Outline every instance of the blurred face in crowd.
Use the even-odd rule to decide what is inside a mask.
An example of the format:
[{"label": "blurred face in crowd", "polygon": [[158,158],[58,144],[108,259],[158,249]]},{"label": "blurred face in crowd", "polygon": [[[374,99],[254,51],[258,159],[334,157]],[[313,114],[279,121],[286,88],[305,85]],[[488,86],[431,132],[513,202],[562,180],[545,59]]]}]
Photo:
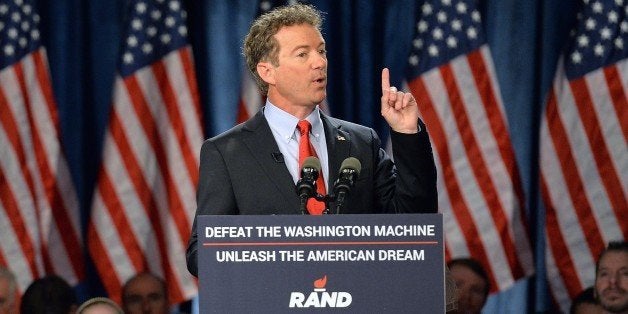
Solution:
[{"label": "blurred face in crowd", "polygon": [[273,104],[290,113],[303,111],[310,112],[316,105],[321,103],[326,98],[327,72],[327,60],[324,40],[321,34],[315,27],[308,24],[299,24],[301,25],[284,26],[273,36],[279,47],[277,54],[277,66],[269,62],[261,62],[258,66],[258,73],[269,85],[268,97]]},{"label": "blurred face in crowd", "polygon": [[123,294],[123,298],[124,312],[130,314],[140,314],[144,313],[149,314],[164,314],[168,313],[168,302],[165,289],[160,281],[147,273],[134,278],[126,284]]},{"label": "blurred face in crowd", "polygon": [[607,311],[611,313],[628,313],[628,252],[622,251],[608,251],[600,258],[595,283],[595,293],[602,307]]},{"label": "blurred face in crowd", "polygon": [[450,268],[451,274],[456,284],[458,301],[457,308],[458,309],[457,313],[480,313],[486,301],[486,294],[487,284],[483,278],[464,265],[455,265]]},{"label": "blurred face in crowd", "polygon": [[9,279],[0,276],[0,314],[16,313],[13,291],[12,293]]}]

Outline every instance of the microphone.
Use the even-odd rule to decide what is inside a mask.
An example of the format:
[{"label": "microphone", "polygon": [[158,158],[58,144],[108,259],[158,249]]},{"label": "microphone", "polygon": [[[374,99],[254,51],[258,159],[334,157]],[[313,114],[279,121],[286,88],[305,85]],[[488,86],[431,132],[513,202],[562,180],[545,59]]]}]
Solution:
[{"label": "microphone", "polygon": [[316,181],[318,178],[321,167],[320,161],[317,157],[311,156],[305,159],[302,166],[301,171],[301,176],[296,185],[296,192],[299,196],[300,200],[300,207],[303,214],[308,214],[307,207],[307,200],[312,197],[316,196],[317,192],[316,187]]},{"label": "microphone", "polygon": [[350,190],[354,184],[355,179],[359,176],[361,169],[361,164],[358,159],[353,157],[349,157],[342,162],[338,178],[334,184],[333,189],[334,193],[336,196],[336,208],[335,213],[338,214],[340,213],[341,209],[344,205],[346,198]]}]

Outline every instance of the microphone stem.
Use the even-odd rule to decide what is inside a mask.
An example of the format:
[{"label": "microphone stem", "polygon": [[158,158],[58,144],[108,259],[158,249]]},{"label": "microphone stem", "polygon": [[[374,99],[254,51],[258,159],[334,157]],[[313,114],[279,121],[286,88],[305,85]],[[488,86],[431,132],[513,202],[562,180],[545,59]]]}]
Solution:
[{"label": "microphone stem", "polygon": [[346,194],[347,193],[343,191],[339,191],[337,194],[336,201],[336,207],[335,214],[339,214],[341,211],[341,209],[344,205]]},{"label": "microphone stem", "polygon": [[301,195],[300,198],[300,209],[302,214],[305,215],[309,215],[309,213],[307,209],[307,203],[308,199],[307,195]]}]

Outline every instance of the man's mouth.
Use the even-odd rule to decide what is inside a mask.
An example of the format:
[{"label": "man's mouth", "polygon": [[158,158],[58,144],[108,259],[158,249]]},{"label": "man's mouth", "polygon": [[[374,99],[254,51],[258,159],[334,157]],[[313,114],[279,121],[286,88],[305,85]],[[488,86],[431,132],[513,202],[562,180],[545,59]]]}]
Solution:
[{"label": "man's mouth", "polygon": [[604,297],[605,297],[612,300],[620,298],[626,294],[626,291],[620,290],[607,290],[603,292]]},{"label": "man's mouth", "polygon": [[322,84],[326,82],[326,77],[320,77],[315,79],[312,81],[319,84]]}]

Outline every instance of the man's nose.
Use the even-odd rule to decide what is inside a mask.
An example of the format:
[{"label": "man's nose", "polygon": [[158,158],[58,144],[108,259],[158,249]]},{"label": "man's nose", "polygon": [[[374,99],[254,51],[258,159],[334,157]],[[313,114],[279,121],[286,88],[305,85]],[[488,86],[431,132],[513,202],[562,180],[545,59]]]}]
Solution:
[{"label": "man's nose", "polygon": [[614,274],[610,276],[609,277],[609,282],[612,287],[616,287],[619,279],[620,274]]},{"label": "man's nose", "polygon": [[150,301],[148,299],[144,299],[142,303],[142,312],[145,313],[150,314],[151,312],[151,308]]},{"label": "man's nose", "polygon": [[325,69],[327,64],[327,59],[325,55],[323,54],[316,54],[316,56],[313,61],[312,66],[315,69]]}]

